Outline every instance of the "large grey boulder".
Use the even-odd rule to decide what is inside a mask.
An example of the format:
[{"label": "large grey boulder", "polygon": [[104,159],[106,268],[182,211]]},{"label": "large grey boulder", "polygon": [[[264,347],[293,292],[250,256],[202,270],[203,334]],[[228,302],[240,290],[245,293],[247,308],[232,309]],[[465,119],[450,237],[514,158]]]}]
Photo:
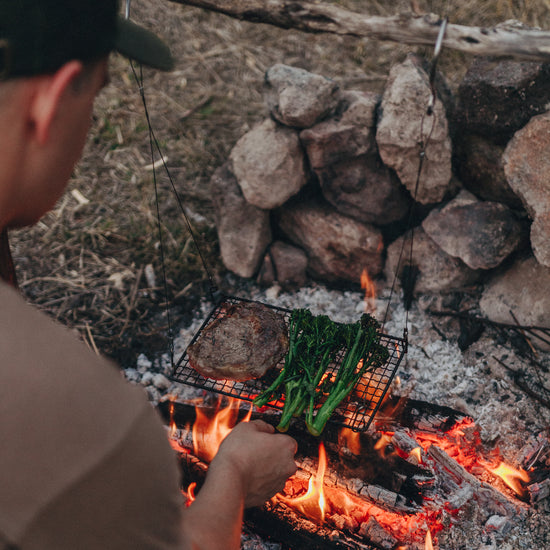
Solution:
[{"label": "large grey boulder", "polygon": [[288,126],[298,128],[308,128],[332,113],[339,103],[339,87],[337,83],[323,76],[311,73],[305,70],[281,64],[276,64],[267,70],[265,74],[264,97],[267,105],[272,115],[275,119]]},{"label": "large grey boulder", "polygon": [[508,182],[513,190],[520,198],[525,208],[533,220],[531,228],[531,245],[538,262],[550,268],[550,112],[533,117],[522,129],[517,132],[507,145],[503,158],[504,169]]},{"label": "large grey boulder", "polygon": [[422,223],[423,229],[448,255],[459,258],[472,269],[491,269],[497,267],[515,250],[522,241],[523,230],[522,225],[512,211],[502,203],[474,200],[465,201],[462,194],[442,208],[432,210]]},{"label": "large grey boulder", "polygon": [[411,202],[410,196],[401,184],[395,174],[385,166],[377,155],[366,155],[314,170],[318,177],[323,195],[338,211],[345,215],[350,216],[362,222],[378,225],[385,225],[403,219],[407,213]]},{"label": "large grey boulder", "polygon": [[[479,280],[480,272],[470,268],[458,258],[449,255],[440,248],[426,233],[421,227],[416,227],[414,231],[412,254],[412,263],[419,269],[414,290],[416,294],[433,293],[460,289],[470,285]],[[412,231],[410,231],[395,241],[388,247],[385,269],[385,276],[390,286],[396,276],[399,283],[403,275],[403,268],[409,264],[410,252],[410,242]]]},{"label": "large grey boulder", "polygon": [[381,158],[387,166],[395,170],[401,181],[414,197],[423,140],[427,142],[427,149],[423,164],[421,180],[416,199],[421,204],[439,203],[450,191],[452,147],[445,108],[442,101],[437,97],[431,117],[426,114],[431,95],[428,77],[419,59],[410,55],[403,63],[395,65],[391,69],[382,100],[376,138]]},{"label": "large grey boulder", "polygon": [[217,169],[210,180],[210,188],[216,221],[221,257],[226,268],[238,275],[245,278],[252,277],[258,270],[266,249],[272,240],[269,212],[254,206],[246,201],[234,176],[227,163]]},{"label": "large grey boulder", "polygon": [[[480,308],[483,314],[492,321],[513,324],[517,322],[524,326],[533,326],[550,327],[550,294],[548,290],[550,286],[550,268],[541,265],[531,256],[520,261],[515,262],[512,267],[490,281],[483,293],[480,303]],[[532,343],[543,349],[548,348],[536,338],[531,338]]]},{"label": "large grey boulder", "polygon": [[382,256],[382,236],[380,231],[369,225],[363,224],[336,212],[327,204],[315,201],[292,201],[277,212],[278,225],[287,238],[305,251],[308,257],[308,272],[313,278],[331,282],[343,280],[359,283],[362,269],[367,268],[370,275],[375,277],[381,273],[383,265]]},{"label": "large grey boulder", "polygon": [[293,290],[301,287],[306,283],[307,279],[306,273],[308,260],[307,256],[303,250],[290,244],[280,241],[274,241],[265,255],[258,277],[258,283],[264,286],[270,286],[276,283],[284,290]]},{"label": "large grey boulder", "polygon": [[494,143],[488,139],[474,134],[458,135],[454,142],[456,159],[455,163],[457,174],[464,187],[479,198],[484,200],[504,203],[514,209],[522,209],[523,205],[520,199],[514,192],[506,179],[502,159],[505,147]]},{"label": "large grey boulder", "polygon": [[304,153],[300,143],[297,131],[281,125],[270,119],[266,119],[242,137],[238,141],[231,152],[230,157],[234,173],[247,201],[258,208],[267,209],[272,209],[282,205],[305,185],[307,179],[304,163]]},{"label": "large grey boulder", "polygon": [[505,144],[515,132],[526,124],[531,117],[545,112],[550,101],[550,64],[509,60],[499,60],[478,57],[474,59],[459,87],[456,114],[456,122],[464,130],[482,135],[497,143]]},{"label": "large grey boulder", "polygon": [[341,161],[376,151],[375,135],[376,129],[376,109],[380,99],[378,94],[351,91],[342,93],[342,99],[336,113],[330,118],[302,131],[300,135],[300,139],[305,147],[310,165],[313,169],[322,168]]}]

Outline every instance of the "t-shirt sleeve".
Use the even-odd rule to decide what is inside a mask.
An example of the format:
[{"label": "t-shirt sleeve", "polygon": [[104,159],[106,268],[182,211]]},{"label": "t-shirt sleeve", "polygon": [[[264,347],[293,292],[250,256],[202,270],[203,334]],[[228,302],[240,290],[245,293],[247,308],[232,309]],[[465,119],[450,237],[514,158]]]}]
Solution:
[{"label": "t-shirt sleeve", "polygon": [[169,444],[159,416],[148,402],[144,391],[127,383],[116,366],[91,352],[70,332],[25,303],[17,292],[0,282],[0,442],[0,534],[15,547],[64,550],[105,548],[114,549],[170,549],[179,547],[182,508],[177,460]]},{"label": "t-shirt sleeve", "polygon": [[176,459],[169,448],[159,420],[152,409],[140,416],[117,447],[96,467],[84,475],[43,510],[28,528],[21,546],[29,550],[96,550],[103,547],[112,550],[181,550],[181,513],[183,509],[183,500],[178,485]]}]

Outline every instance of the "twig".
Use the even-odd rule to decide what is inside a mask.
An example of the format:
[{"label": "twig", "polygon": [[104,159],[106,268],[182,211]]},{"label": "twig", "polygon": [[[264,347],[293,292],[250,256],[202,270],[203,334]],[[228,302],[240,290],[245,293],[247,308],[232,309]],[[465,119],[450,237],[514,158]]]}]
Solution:
[{"label": "twig", "polygon": [[[502,366],[510,373],[515,384],[521,389],[528,395],[538,401],[546,407],[550,409],[550,401],[544,397],[538,394],[533,390],[531,389],[527,383],[523,381],[525,374],[519,371],[513,369],[507,365],[495,356],[492,356],[494,360],[498,362]],[[546,387],[541,385],[541,387],[546,394],[550,393]]]},{"label": "twig", "polygon": [[517,326],[518,330],[523,337],[534,355],[534,356],[538,358],[538,354],[531,342],[531,341],[526,334],[524,329],[520,326],[520,324],[512,310],[509,310],[509,312]]},{"label": "twig", "polygon": [[121,338],[124,333],[130,324],[130,320],[131,314],[136,302],[137,294],[144,269],[144,266],[142,265],[137,273],[135,282],[130,293],[129,299],[126,305],[126,318],[122,328],[121,329],[118,338]]},{"label": "twig", "polygon": [[90,326],[88,322],[86,322],[85,325],[89,341],[96,355],[100,355],[100,353],[96,345]]},{"label": "twig", "polygon": [[[494,321],[489,319],[471,314],[466,312],[440,311],[430,310],[427,312],[431,315],[444,317],[444,316],[475,320],[498,328],[518,330],[522,330],[531,334],[535,338],[545,343],[550,345],[550,328],[548,327],[521,325]],[[546,335],[548,339],[536,333],[535,331],[539,331]]]}]

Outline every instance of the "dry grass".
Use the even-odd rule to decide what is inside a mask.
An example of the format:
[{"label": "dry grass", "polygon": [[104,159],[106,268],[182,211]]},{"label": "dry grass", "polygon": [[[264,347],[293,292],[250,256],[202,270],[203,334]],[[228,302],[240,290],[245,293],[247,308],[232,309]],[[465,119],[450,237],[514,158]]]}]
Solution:
[{"label": "dry grass", "polygon": [[[153,175],[149,136],[136,82],[127,61],[115,56],[112,60],[112,84],[98,97],[94,123],[86,149],[64,198],[36,227],[11,234],[12,245],[23,292],[33,302],[54,317],[77,330],[89,344],[126,365],[133,364],[137,353],[167,349],[165,311]],[[174,181],[199,240],[199,245],[218,282],[225,276],[219,258],[207,181],[216,167],[224,162],[235,141],[266,114],[260,90],[265,70],[276,62],[293,65],[337,79],[344,88],[381,90],[390,66],[413,49],[402,45],[327,35],[308,35],[240,21],[162,0],[133,0],[132,18],[158,31],[170,43],[178,62],[176,71],[168,75],[144,71],[144,87],[153,126]],[[158,185],[168,292],[174,319],[185,323],[207,288],[207,278],[165,175],[159,170]],[[525,1],[419,0],[420,9],[449,16],[451,22],[473,25],[491,25],[512,18],[544,28],[550,9],[550,1]],[[392,2],[349,0],[339,3],[357,11],[389,15],[409,8],[409,1]],[[457,85],[470,60],[457,52],[444,52],[439,65],[452,84]],[[151,263],[159,281],[155,288],[149,288],[143,271]]]}]

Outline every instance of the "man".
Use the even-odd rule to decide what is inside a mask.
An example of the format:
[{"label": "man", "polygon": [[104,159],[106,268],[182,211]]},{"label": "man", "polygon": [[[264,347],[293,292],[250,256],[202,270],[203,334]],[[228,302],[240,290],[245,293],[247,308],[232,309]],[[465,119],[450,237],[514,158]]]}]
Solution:
[{"label": "man", "polygon": [[[223,442],[195,503],[183,511],[176,460],[170,449],[161,422],[140,389],[125,383],[116,367],[90,353],[63,328],[26,304],[12,286],[0,281],[0,548],[5,549],[201,549],[239,549],[243,508],[261,504],[279,490],[296,468],[293,459],[297,444],[288,436],[273,433],[272,427],[260,421],[238,425]],[[6,280],[13,275],[5,237],[6,229],[34,223],[53,205],[62,193],[83,148],[96,95],[108,81],[107,58],[112,49],[154,67],[167,70],[173,65],[168,49],[155,36],[126,21],[117,20],[117,0],[0,0],[0,233],[1,273]]]}]

